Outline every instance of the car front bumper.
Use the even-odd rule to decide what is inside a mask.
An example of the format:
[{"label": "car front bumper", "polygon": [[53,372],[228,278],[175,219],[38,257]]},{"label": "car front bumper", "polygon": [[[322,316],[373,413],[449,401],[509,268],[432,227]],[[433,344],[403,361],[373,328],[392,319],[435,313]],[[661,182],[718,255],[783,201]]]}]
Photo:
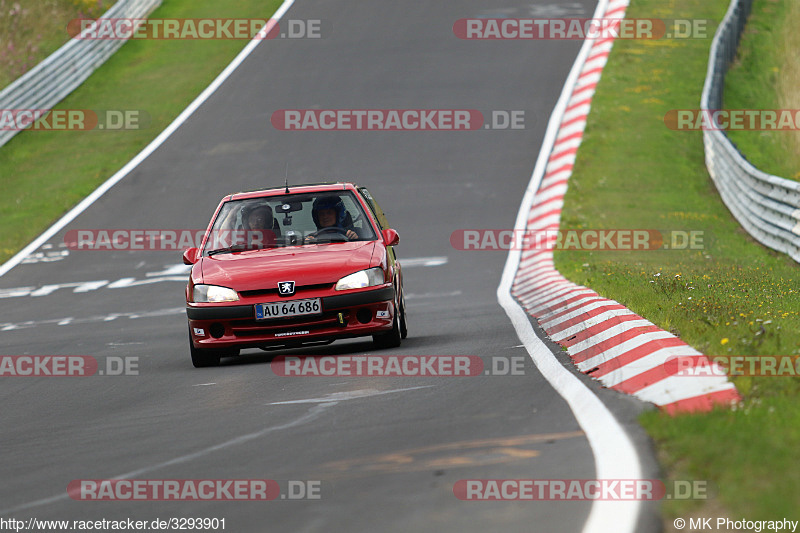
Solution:
[{"label": "car front bumper", "polygon": [[[318,315],[259,320],[255,320],[255,304],[241,305],[187,304],[186,310],[193,342],[196,348],[233,348],[294,346],[310,343],[384,333],[392,329],[395,312],[395,291],[393,286],[326,296],[321,296],[322,313]],[[315,297],[304,294],[302,298]]]}]

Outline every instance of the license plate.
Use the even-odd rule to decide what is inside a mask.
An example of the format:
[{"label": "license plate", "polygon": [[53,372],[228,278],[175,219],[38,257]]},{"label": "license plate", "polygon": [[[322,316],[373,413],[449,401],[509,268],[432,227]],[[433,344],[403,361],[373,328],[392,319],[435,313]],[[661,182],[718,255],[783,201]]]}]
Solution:
[{"label": "license plate", "polygon": [[258,304],[255,305],[256,319],[259,320],[308,315],[320,315],[322,311],[320,298],[314,298],[312,299],[297,300]]}]

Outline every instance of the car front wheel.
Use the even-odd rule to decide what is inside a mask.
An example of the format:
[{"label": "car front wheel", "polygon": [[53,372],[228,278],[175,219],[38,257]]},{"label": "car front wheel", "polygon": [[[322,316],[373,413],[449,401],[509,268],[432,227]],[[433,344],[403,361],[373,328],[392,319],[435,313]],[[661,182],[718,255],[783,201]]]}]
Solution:
[{"label": "car front wheel", "polygon": [[373,335],[373,341],[376,348],[381,349],[399,347],[401,343],[401,333],[398,316],[400,314],[396,307],[393,322],[393,328],[389,333]]},{"label": "car front wheel", "polygon": [[195,368],[219,366],[221,355],[218,350],[206,349],[201,349],[195,348],[191,336],[191,331],[189,337],[189,345],[192,363]]}]

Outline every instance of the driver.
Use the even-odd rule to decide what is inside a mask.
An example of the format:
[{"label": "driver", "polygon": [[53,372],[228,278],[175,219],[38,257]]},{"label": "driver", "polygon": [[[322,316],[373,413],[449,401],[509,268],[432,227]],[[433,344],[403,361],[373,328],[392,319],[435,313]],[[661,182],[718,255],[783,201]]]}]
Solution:
[{"label": "driver", "polygon": [[[312,217],[318,231],[328,228],[339,228],[345,230],[341,232],[350,240],[359,238],[358,234],[353,226],[350,218],[346,211],[343,203],[339,197],[324,197],[316,199],[312,206]],[[306,242],[312,242],[317,239],[312,235],[305,237]]]}]

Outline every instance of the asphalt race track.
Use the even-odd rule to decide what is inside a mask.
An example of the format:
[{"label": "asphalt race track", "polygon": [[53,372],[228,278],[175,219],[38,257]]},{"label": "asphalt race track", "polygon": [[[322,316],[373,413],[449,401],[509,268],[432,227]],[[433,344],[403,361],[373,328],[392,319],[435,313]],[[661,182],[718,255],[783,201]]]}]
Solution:
[{"label": "asphalt race track", "polygon": [[[5,355],[89,355],[105,369],[121,360],[135,363],[138,374],[82,377],[2,377],[0,517],[79,520],[225,517],[227,530],[239,532],[384,531],[499,531],[580,532],[592,506],[588,501],[466,502],[455,498],[452,485],[463,479],[589,479],[596,476],[592,450],[566,403],[537,371],[495,297],[506,252],[455,250],[449,236],[458,229],[511,228],[536,159],[548,118],[581,44],[577,41],[463,41],[451,30],[456,19],[483,16],[592,16],[594,2],[507,2],[493,10],[475,0],[407,4],[382,0],[339,2],[298,0],[284,18],[321,21],[321,39],[277,39],[263,42],[205,104],[151,156],[66,228],[204,228],[222,195],[282,184],[287,162],[290,183],[347,179],[369,187],[400,235],[399,258],[415,259],[404,266],[410,334],[400,347],[381,355],[478,355],[489,368],[494,358],[524,360],[523,374],[464,377],[280,377],[271,370],[271,354],[253,350],[214,369],[193,369],[189,358],[183,295],[185,273],[179,252],[135,251],[72,251],[53,260],[20,264],[0,279],[0,344]],[[283,109],[477,109],[487,117],[495,110],[524,110],[525,129],[454,132],[280,132],[269,123],[274,111]],[[276,479],[284,493],[290,481],[320,482],[320,498],[297,501],[73,501],[65,490],[71,480],[117,478],[151,479]],[[650,450],[634,421],[641,404],[603,390],[600,394],[637,442],[646,477],[657,476]],[[376,353],[367,338],[289,353],[355,355]],[[657,506],[644,506],[637,531],[659,531]],[[40,251],[48,258],[65,251],[63,231]]]}]

